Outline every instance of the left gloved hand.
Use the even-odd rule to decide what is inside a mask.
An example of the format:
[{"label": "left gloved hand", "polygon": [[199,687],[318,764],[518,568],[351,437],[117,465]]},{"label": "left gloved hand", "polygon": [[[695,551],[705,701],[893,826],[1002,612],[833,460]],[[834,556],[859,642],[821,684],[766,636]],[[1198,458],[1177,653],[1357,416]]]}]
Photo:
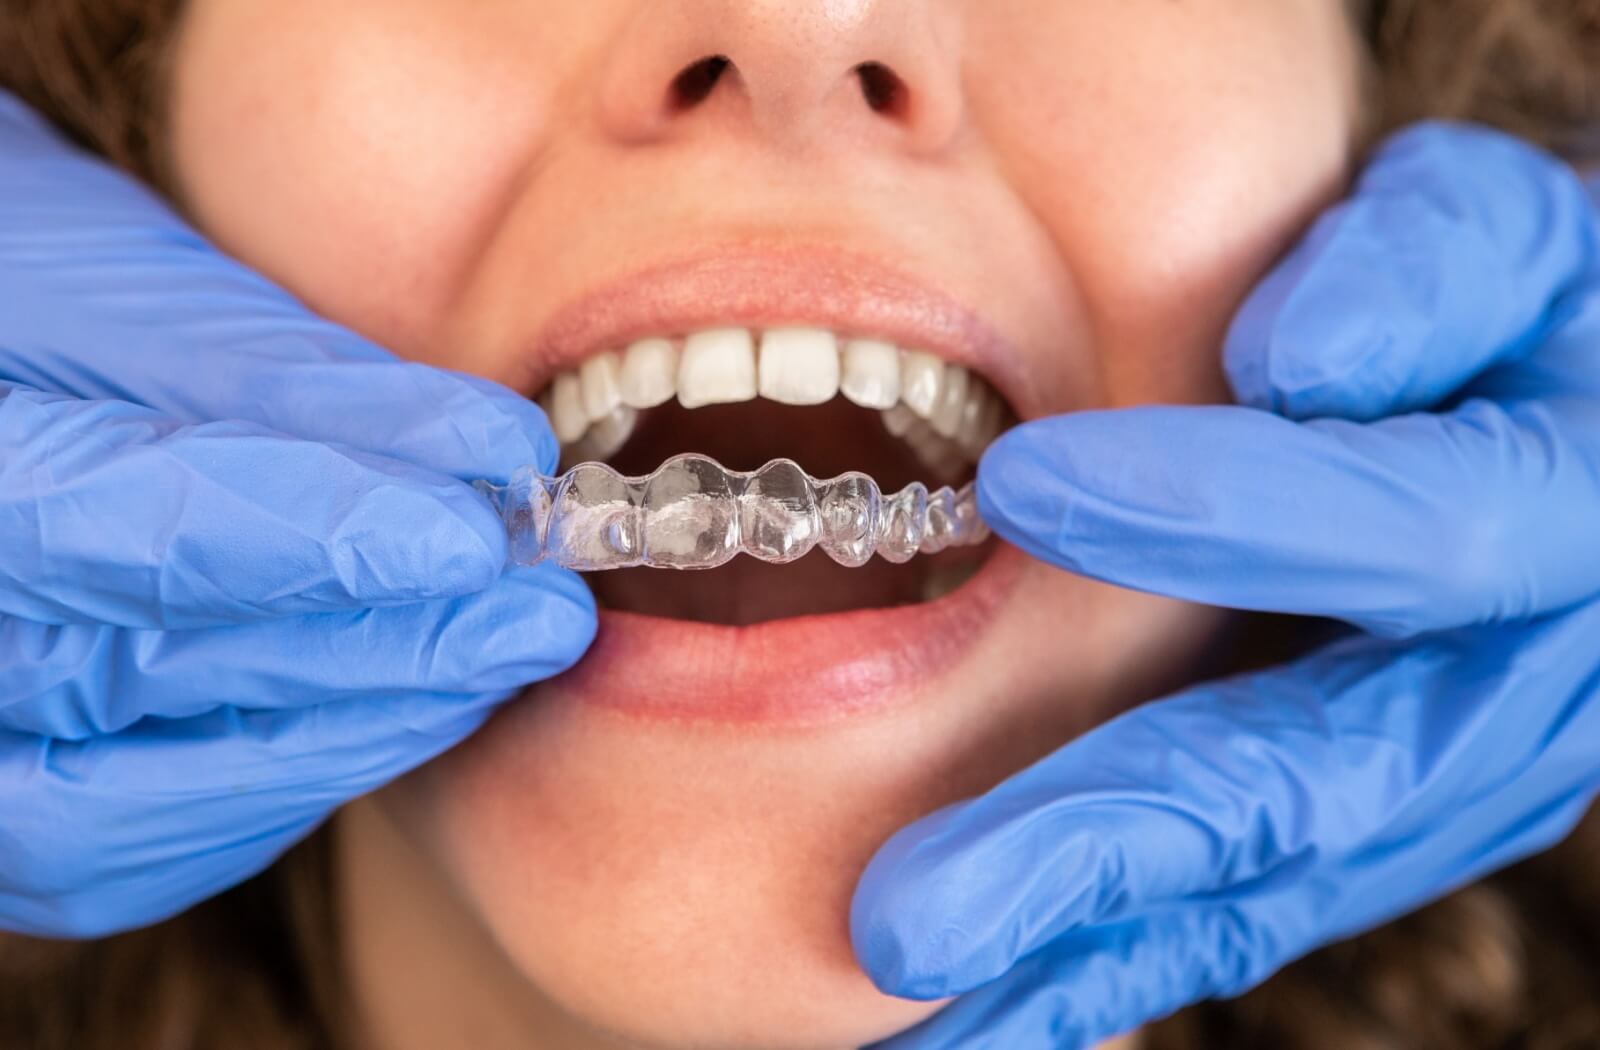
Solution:
[{"label": "left gloved hand", "polygon": [[595,632],[594,601],[579,577],[548,566],[507,571],[505,526],[468,480],[506,480],[524,464],[552,468],[559,448],[541,411],[518,393],[476,377],[411,363],[308,310],[284,290],[220,253],[148,190],[66,143],[40,119],[0,90],[0,931],[52,937],[99,937],[161,920],[256,874],[348,800],[380,787],[468,737],[509,697],[576,662]]},{"label": "left gloved hand", "polygon": [[1039,557],[1093,578],[1213,605],[1337,617],[1365,630],[1288,666],[1194,688],[1109,722],[980,798],[941,811],[894,836],[867,869],[853,902],[852,933],[861,962],[884,991],[917,999],[963,997],[890,1047],[1088,1047],[1203,998],[1241,994],[1299,956],[1402,914],[1562,838],[1600,788],[1600,231],[1580,181],[1555,160],[1494,132],[1432,124],[1401,134],[1381,151],[1350,201],[1331,212],[1247,303],[1230,336],[1226,364],[1242,407],[1151,407],[1070,415],[1026,424],[999,440],[980,467],[981,508],[997,532]]}]

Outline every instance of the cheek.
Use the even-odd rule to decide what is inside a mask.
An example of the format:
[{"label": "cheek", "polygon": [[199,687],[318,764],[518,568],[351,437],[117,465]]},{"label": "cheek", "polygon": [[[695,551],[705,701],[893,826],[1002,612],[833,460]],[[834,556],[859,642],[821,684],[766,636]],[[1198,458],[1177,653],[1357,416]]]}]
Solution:
[{"label": "cheek", "polygon": [[218,245],[294,292],[316,309],[412,357],[429,358],[431,339],[471,261],[533,153],[540,149],[549,99],[526,65],[508,58],[529,53],[494,45],[495,37],[512,29],[488,21],[497,4],[441,26],[436,5],[427,0],[343,0],[334,6],[302,0],[241,2],[195,4],[179,44],[173,115],[173,144],[184,204]]},{"label": "cheek", "polygon": [[[1146,0],[1089,0],[1072,4],[1033,5],[1031,33],[1001,17],[981,24],[1004,36],[1014,73],[973,91],[1013,183],[1055,240],[1089,315],[1109,403],[1227,400],[1217,349],[1235,307],[1290,240],[1346,183],[1359,118],[1358,59],[1338,6],[1329,0],[1196,0],[1182,5]],[[984,42],[985,50],[1002,46],[997,36]]]}]

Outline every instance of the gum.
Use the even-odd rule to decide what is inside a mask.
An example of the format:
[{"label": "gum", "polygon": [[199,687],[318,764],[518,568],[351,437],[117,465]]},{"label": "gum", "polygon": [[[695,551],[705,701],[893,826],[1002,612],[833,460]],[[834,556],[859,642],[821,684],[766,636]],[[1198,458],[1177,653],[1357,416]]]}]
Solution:
[{"label": "gum", "polygon": [[671,458],[646,477],[626,477],[601,462],[582,463],[554,478],[525,467],[505,486],[478,485],[497,507],[507,527],[512,561],[527,566],[549,561],[578,572],[643,567],[686,570],[715,568],[742,553],[775,564],[793,562],[820,546],[834,561],[849,567],[863,566],[875,555],[896,563],[951,547],[977,545],[991,534],[978,515],[974,486],[930,491],[919,482],[887,496],[870,476],[854,472],[823,480],[810,477],[793,460],[775,459],[756,471],[731,471],[707,456],[689,453]]}]

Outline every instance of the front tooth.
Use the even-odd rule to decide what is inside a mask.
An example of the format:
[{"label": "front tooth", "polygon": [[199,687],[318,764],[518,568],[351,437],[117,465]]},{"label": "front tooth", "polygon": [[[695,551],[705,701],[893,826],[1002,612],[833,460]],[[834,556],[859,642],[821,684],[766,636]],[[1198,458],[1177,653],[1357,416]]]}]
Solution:
[{"label": "front tooth", "polygon": [[943,487],[936,492],[930,493],[927,500],[925,525],[918,552],[929,554],[937,553],[947,548],[953,542],[955,535],[955,494],[949,487]]},{"label": "front tooth", "polygon": [[653,566],[663,568],[712,568],[730,561],[740,550],[739,507],[730,476],[718,463],[703,456],[686,453],[665,462],[644,484],[642,503],[642,555]]},{"label": "front tooth", "polygon": [[592,426],[588,437],[594,444],[596,458],[607,459],[621,449],[631,437],[638,420],[638,410],[625,405],[620,405],[607,417]]},{"label": "front tooth", "polygon": [[901,400],[924,419],[931,418],[940,400],[945,363],[932,354],[924,351],[907,351],[901,359]]},{"label": "front tooth", "polygon": [[754,341],[748,329],[718,329],[693,334],[685,341],[677,378],[677,393],[680,404],[685,408],[692,409],[706,405],[747,401],[757,397],[757,382]]},{"label": "front tooth", "polygon": [[543,412],[552,430],[554,430],[554,383],[550,384],[536,397],[536,403]]},{"label": "front tooth", "polygon": [[900,399],[901,384],[899,352],[893,344],[872,340],[856,340],[847,344],[844,352],[841,391],[847,399],[864,408],[887,410],[894,408]]},{"label": "front tooth", "polygon": [[641,515],[626,480],[604,464],[583,464],[567,473],[560,481],[553,497],[548,519],[546,549],[553,560],[565,567],[581,571],[621,568],[639,564],[641,560]]},{"label": "front tooth", "polygon": [[584,410],[590,422],[598,422],[609,417],[622,402],[620,387],[621,358],[616,352],[607,352],[585,360],[579,372]]},{"label": "front tooth", "polygon": [[977,453],[981,454],[1000,434],[1006,415],[1006,407],[999,394],[991,389],[978,428],[975,444]]},{"label": "front tooth", "polygon": [[913,420],[904,433],[898,436],[927,463],[942,454],[944,447],[942,441],[927,423],[913,416]]},{"label": "front tooth", "polygon": [[977,491],[975,482],[968,482],[956,495],[954,509],[954,541],[963,545],[970,545],[982,542],[990,536],[990,530],[979,514]]},{"label": "front tooth", "polygon": [[570,372],[564,372],[556,377],[553,386],[550,411],[552,427],[560,443],[569,444],[578,441],[588,429],[589,420],[582,403],[581,384],[577,374]]},{"label": "front tooth", "polygon": [[898,564],[908,561],[918,552],[926,519],[927,490],[921,483],[915,482],[893,496],[885,498],[878,526],[877,553],[886,560]]},{"label": "front tooth", "polygon": [[822,529],[822,521],[811,480],[797,464],[790,460],[776,460],[769,463],[746,482],[743,493],[738,496],[742,550],[766,562],[780,564],[791,562],[810,552],[818,543]]},{"label": "front tooth", "polygon": [[914,412],[902,403],[880,413],[887,432],[896,437],[905,437],[920,421]]},{"label": "front tooth", "polygon": [[966,463],[958,450],[946,439],[919,420],[901,437],[911,448],[921,462],[942,481],[954,480],[962,471]]},{"label": "front tooth", "polygon": [[492,497],[499,509],[507,527],[511,562],[521,565],[535,565],[545,560],[549,553],[546,547],[554,489],[532,466],[524,466],[515,472],[508,487],[503,491],[478,481],[474,486]]},{"label": "front tooth", "polygon": [[793,405],[817,405],[832,399],[839,391],[840,367],[837,339],[831,332],[816,329],[784,328],[769,330],[762,335],[759,364],[759,392],[763,398]]},{"label": "front tooth", "polygon": [[678,352],[671,340],[657,338],[637,341],[627,349],[623,359],[619,380],[619,391],[624,404],[637,409],[651,408],[670,400],[677,391]]},{"label": "front tooth", "polygon": [[563,459],[569,463],[608,459],[623,447],[632,435],[637,423],[638,410],[620,404],[610,415],[592,425],[582,439],[570,448]]},{"label": "front tooth", "polygon": [[967,397],[962,407],[961,417],[956,440],[963,450],[975,456],[983,451],[984,443],[980,442],[983,419],[991,400],[996,399],[996,395],[989,391],[987,384],[974,378],[970,381]]},{"label": "front tooth", "polygon": [[821,534],[820,545],[833,560],[847,567],[861,567],[873,556],[879,535],[882,495],[877,485],[869,476],[853,471],[823,484],[818,500]]},{"label": "front tooth", "polygon": [[970,379],[967,369],[951,363],[946,367],[943,377],[943,386],[938,403],[929,421],[942,437],[953,439],[959,431]]}]

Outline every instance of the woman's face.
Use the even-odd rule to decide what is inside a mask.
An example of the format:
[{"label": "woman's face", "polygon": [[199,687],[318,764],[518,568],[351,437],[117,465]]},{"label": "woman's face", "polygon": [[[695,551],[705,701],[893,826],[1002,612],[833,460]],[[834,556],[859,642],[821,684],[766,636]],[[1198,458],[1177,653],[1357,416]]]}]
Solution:
[{"label": "woman's face", "polygon": [[[407,357],[487,376],[534,396],[585,359],[650,336],[795,325],[926,349],[987,379],[1022,419],[1105,406],[1223,400],[1217,348],[1234,307],[1310,214],[1341,189],[1359,126],[1359,57],[1340,0],[377,0],[197,0],[177,54],[174,155],[187,207],[218,243],[335,318]],[[383,1046],[408,1046],[432,1015],[539,1000],[541,1015],[663,1046],[856,1046],[912,1024],[934,1008],[880,997],[852,961],[846,918],[854,881],[877,845],[908,820],[991,784],[1108,716],[1181,681],[1217,627],[1213,613],[1088,582],[999,549],[955,592],[920,604],[932,561],[836,570],[819,554],[782,568],[744,560],[706,575],[639,570],[597,582],[603,604],[674,619],[603,612],[599,644],[573,674],[532,688],[465,745],[347,813],[345,843],[358,980],[427,950],[431,976],[399,996],[366,993]],[[820,475],[857,467],[905,482],[922,468],[867,410],[839,400],[826,407],[665,409],[645,418],[623,456],[632,470],[692,448],[744,469],[787,454]],[[728,60],[720,78],[679,76],[711,55]]]}]

